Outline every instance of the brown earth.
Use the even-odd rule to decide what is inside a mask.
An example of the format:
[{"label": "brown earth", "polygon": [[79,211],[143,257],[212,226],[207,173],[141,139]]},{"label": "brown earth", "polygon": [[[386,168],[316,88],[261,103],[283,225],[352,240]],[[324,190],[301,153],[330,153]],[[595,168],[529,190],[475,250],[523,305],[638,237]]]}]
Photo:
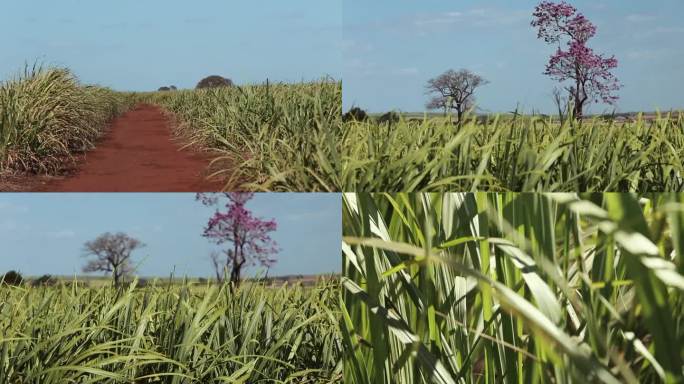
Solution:
[{"label": "brown earth", "polygon": [[183,144],[173,139],[170,122],[158,106],[142,104],[114,120],[108,132],[95,149],[85,154],[75,167],[67,176],[53,177],[31,177],[9,180],[9,186],[0,186],[10,190],[61,192],[198,192],[221,191],[224,186],[223,182],[206,180],[210,158],[205,154],[188,149],[181,149]]}]

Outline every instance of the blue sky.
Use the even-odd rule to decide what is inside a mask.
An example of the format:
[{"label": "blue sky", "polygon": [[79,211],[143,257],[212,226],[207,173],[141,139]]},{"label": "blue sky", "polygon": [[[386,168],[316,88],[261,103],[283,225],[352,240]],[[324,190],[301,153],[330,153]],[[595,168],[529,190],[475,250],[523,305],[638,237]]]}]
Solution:
[{"label": "blue sky", "polygon": [[[139,274],[143,276],[168,276],[175,267],[176,276],[213,276],[209,253],[217,247],[201,236],[203,228],[214,210],[195,201],[195,194],[180,193],[102,194],[0,193],[0,274],[15,268],[27,275],[40,275],[44,274],[67,275],[81,274],[80,270],[85,260],[82,256],[83,244],[105,232],[123,231],[143,241],[147,246],[134,253],[134,260],[140,263]],[[281,248],[276,265],[269,272],[270,276],[292,274],[314,274],[340,271],[341,217],[341,198],[339,194],[265,193],[256,195],[248,204],[256,216],[276,219],[279,227],[273,236]]]},{"label": "blue sky", "polygon": [[307,0],[285,1],[278,0],[238,1],[209,0],[198,2],[175,0],[128,0],[106,1],[66,0],[55,1],[43,0],[21,1],[3,1],[0,29],[0,45],[3,49],[0,65],[0,79],[13,75],[23,68],[25,62],[40,62],[70,67],[85,83],[95,83],[121,90],[155,90],[160,86],[173,84],[183,88],[193,87],[204,76],[216,74],[231,78],[237,83],[261,82],[268,78],[274,81],[288,81],[313,80],[329,74],[339,79],[341,75],[341,0]]},{"label": "blue sky", "polygon": [[[555,108],[550,96],[554,83],[541,74],[554,48],[536,39],[536,32],[529,26],[532,10],[539,1],[521,0],[514,1],[496,0],[423,0],[419,1],[401,0],[345,0],[343,9],[344,101],[345,111],[353,104],[375,112],[397,109],[408,111],[423,111],[428,97],[423,93],[426,81],[448,69],[468,68],[492,82],[477,92],[478,104],[485,112],[512,111],[518,102],[528,113],[532,108],[551,113]],[[681,20],[684,10],[684,2],[680,0],[657,0],[653,1],[631,0],[585,0],[569,1],[598,26],[598,34],[589,44],[597,51],[616,55],[620,66],[615,72],[623,85],[617,110],[624,111],[684,108],[680,91],[684,88],[684,25]],[[605,105],[594,105],[590,111],[601,112],[607,109]]]}]

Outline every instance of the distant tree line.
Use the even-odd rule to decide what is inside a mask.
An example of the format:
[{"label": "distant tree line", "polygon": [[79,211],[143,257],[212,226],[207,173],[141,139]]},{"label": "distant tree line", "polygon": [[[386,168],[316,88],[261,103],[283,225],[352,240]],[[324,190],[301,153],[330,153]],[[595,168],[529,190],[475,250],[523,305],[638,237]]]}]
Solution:
[{"label": "distant tree line", "polygon": [[343,114],[342,118],[343,122],[348,122],[353,121],[362,122],[374,119],[377,123],[382,124],[394,124],[400,121],[400,114],[395,111],[391,111],[387,112],[380,116],[376,118],[370,117],[366,111],[358,107],[352,107],[349,111]]},{"label": "distant tree line", "polygon": [[[228,87],[232,87],[234,84],[232,80],[218,75],[212,75],[204,78],[199,81],[196,85],[195,89],[204,89],[213,88]],[[174,85],[167,86],[162,86],[157,89],[158,92],[163,92],[176,91],[177,87]]]},{"label": "distant tree line", "polygon": [[11,270],[6,273],[0,277],[0,285],[15,286],[19,286],[29,282],[31,286],[37,287],[40,286],[51,286],[56,284],[57,280],[48,274],[43,275],[36,279],[29,281],[22,276],[22,274],[15,270]]}]

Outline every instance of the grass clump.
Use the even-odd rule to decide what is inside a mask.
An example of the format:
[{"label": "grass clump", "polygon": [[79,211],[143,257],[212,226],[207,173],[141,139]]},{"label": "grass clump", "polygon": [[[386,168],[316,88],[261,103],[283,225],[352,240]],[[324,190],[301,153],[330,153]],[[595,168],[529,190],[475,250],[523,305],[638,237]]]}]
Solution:
[{"label": "grass clump", "polygon": [[252,190],[297,191],[330,191],[339,189],[336,179],[336,170],[339,159],[337,154],[339,138],[343,136],[341,113],[342,87],[340,82],[326,79],[317,82],[294,84],[271,84],[240,86],[225,88],[179,91],[171,93],[154,93],[147,96],[146,101],[159,105],[175,115],[180,122],[179,133],[188,138],[189,144],[197,144],[216,153],[214,165],[215,175],[225,177],[229,186]]},{"label": "grass clump", "polygon": [[188,285],[131,287],[117,290],[110,287],[82,288],[67,283],[52,287],[0,288],[0,328],[4,331],[0,340],[0,383],[183,383],[322,383],[338,381],[341,374],[339,332],[337,328],[339,285],[336,281],[321,281],[315,287],[287,286],[273,288],[247,283],[232,293],[227,285],[192,286]]},{"label": "grass clump", "polygon": [[65,160],[69,160],[75,152],[81,152],[92,148],[109,121],[131,106],[127,96],[102,87],[81,85],[78,80],[68,69],[35,67],[28,67],[17,77],[0,84],[0,171],[22,171],[52,173],[56,172],[62,167]]},{"label": "grass clump", "polygon": [[681,383],[684,376],[684,196],[679,194],[657,194],[637,196],[630,194],[527,194],[481,193],[346,194],[343,203],[343,326],[345,382],[364,383]]},{"label": "grass clump", "polygon": [[608,121],[597,118],[581,122],[567,121],[563,124],[549,117],[536,116],[469,118],[460,128],[445,118],[404,119],[389,125],[370,119],[362,122],[352,121],[345,123],[344,134],[338,138],[340,164],[332,178],[337,189],[348,191],[495,191],[684,191],[684,114],[671,113],[647,120],[640,116],[634,121]]}]

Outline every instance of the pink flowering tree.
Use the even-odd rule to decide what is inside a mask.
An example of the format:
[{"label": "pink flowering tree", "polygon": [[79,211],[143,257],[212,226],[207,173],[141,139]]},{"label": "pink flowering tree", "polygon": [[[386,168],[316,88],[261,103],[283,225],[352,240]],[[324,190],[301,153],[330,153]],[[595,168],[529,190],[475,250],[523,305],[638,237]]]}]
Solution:
[{"label": "pink flowering tree", "polygon": [[[269,235],[278,228],[274,219],[266,220],[254,217],[251,211],[246,208],[246,203],[253,197],[253,193],[232,192],[234,193],[211,194],[199,193],[196,198],[205,205],[218,207],[216,211],[210,219],[204,229],[203,236],[220,245],[227,243],[231,244],[230,248],[225,249],[221,254],[212,253],[212,260],[219,280],[225,280],[225,271],[230,271],[230,282],[237,286],[241,279],[241,274],[244,267],[259,265],[269,267],[275,263],[274,255],[278,252],[277,244]],[[220,210],[221,205],[226,209]]]},{"label": "pink flowering tree", "polygon": [[596,33],[596,26],[575,8],[564,1],[557,3],[543,0],[535,9],[531,25],[538,29],[538,38],[543,39],[547,44],[558,44],[557,51],[552,55],[546,67],[544,74],[560,82],[570,81],[571,85],[565,87],[569,94],[569,98],[572,105],[574,117],[580,119],[583,115],[584,106],[592,102],[602,102],[612,105],[619,99],[615,93],[621,86],[618,80],[611,72],[619,64],[614,56],[608,57],[596,53],[586,44]]}]

